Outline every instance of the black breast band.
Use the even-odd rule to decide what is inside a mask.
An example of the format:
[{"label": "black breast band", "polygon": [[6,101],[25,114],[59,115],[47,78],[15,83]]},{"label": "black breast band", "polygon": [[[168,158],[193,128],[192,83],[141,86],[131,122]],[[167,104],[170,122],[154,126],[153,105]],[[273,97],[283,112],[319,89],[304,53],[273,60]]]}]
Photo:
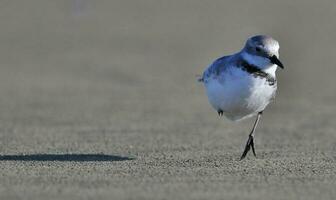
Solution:
[{"label": "black breast band", "polygon": [[239,65],[238,66],[243,70],[255,76],[256,77],[265,78],[269,85],[275,85],[276,81],[275,77],[261,70],[257,67],[254,65],[250,64],[245,61],[241,61],[243,62]]}]

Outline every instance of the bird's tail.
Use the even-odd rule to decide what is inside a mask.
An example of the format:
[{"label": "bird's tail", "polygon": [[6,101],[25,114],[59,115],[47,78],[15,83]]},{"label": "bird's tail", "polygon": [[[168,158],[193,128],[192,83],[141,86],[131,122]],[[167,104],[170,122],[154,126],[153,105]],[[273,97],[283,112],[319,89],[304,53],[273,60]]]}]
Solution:
[{"label": "bird's tail", "polygon": [[203,76],[199,75],[196,75],[198,83],[199,82],[204,82]]}]

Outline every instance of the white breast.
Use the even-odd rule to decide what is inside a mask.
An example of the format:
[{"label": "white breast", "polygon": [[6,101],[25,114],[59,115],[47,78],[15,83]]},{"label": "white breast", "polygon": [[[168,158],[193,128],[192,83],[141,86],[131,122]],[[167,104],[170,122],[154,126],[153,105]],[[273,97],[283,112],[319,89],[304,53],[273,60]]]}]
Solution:
[{"label": "white breast", "polygon": [[261,111],[263,111],[272,99],[275,94],[276,88],[276,84],[271,86],[268,83],[265,78],[256,77],[236,67],[232,67],[220,75],[211,77],[208,81],[204,83],[209,101],[212,106],[217,110],[222,110],[227,117],[232,120],[240,120],[254,115]]}]

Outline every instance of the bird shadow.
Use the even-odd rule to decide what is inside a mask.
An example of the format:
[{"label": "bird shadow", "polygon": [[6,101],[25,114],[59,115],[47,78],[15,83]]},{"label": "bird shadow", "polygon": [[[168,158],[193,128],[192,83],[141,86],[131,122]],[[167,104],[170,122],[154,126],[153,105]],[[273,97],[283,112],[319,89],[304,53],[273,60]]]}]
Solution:
[{"label": "bird shadow", "polygon": [[42,161],[40,162],[47,161],[52,161],[73,162],[91,162],[89,161],[101,162],[106,161],[104,162],[125,161],[134,160],[135,158],[119,156],[115,155],[97,154],[29,154],[27,155],[0,155],[0,161]]}]

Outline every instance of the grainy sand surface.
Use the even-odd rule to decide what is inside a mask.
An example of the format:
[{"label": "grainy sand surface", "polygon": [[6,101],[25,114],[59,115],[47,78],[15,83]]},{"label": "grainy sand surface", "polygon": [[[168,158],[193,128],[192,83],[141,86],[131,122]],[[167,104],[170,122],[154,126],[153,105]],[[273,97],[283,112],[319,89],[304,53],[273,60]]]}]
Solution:
[{"label": "grainy sand surface", "polygon": [[[251,2],[223,1],[188,1],[184,0],[160,1],[93,1],[85,0],[43,1],[8,1],[0,1],[0,199],[259,199],[336,199],[336,81],[334,77],[336,72],[335,23],[336,1],[255,1]],[[249,154],[245,161],[238,161],[254,119],[234,123],[219,117],[207,102],[202,85],[196,82],[196,77],[214,58],[240,50],[247,37],[259,33],[272,35],[281,42],[281,58],[287,69],[278,72],[279,89],[276,101],[266,110],[256,133],[256,147],[258,159]]]}]

